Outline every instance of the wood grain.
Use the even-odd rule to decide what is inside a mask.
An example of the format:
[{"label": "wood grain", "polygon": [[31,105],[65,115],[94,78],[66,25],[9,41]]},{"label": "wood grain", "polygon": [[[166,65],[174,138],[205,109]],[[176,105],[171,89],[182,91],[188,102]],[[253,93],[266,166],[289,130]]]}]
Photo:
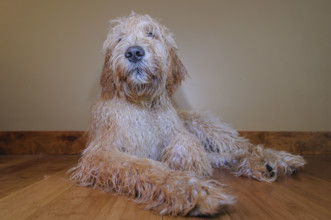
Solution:
[{"label": "wood grain", "polygon": [[[86,143],[86,133],[82,131],[14,131],[10,132],[0,132],[0,154],[5,155],[30,154],[80,154],[84,148]],[[297,154],[308,155],[315,155],[324,154],[331,155],[331,132],[279,132],[241,131],[240,134],[250,140],[255,144],[263,144],[267,147],[273,148],[279,150],[283,150]]]},{"label": "wood grain", "polygon": [[83,150],[86,143],[86,137],[85,132],[79,131],[15,131],[11,132],[0,132],[0,154],[6,155],[29,154],[79,154]]},{"label": "wood grain", "polygon": [[265,146],[279,150],[283,150],[297,154],[308,155],[313,155],[324,154],[331,155],[331,132],[248,132],[242,131],[239,133],[243,136],[248,138],[252,143],[257,144],[264,144]]},{"label": "wood grain", "polygon": [[[34,183],[47,177],[52,174],[62,170],[66,168],[71,165],[73,166],[72,158],[67,156],[58,157],[53,155],[46,155],[42,156],[36,155],[28,155],[26,156],[20,156],[12,157],[14,156],[6,157],[2,157],[1,156],[2,160],[7,160],[12,162],[7,164],[7,166],[0,167],[0,182],[4,184],[0,189],[0,197],[6,196],[11,193]],[[16,159],[17,163],[13,164],[13,159]],[[22,160],[22,158],[27,158],[27,160]]]},{"label": "wood grain", "polygon": [[[1,166],[0,177],[4,178],[0,182],[0,189],[10,189],[8,193],[0,194],[0,219],[107,219],[118,220],[122,219],[131,220],[141,219],[170,220],[181,220],[204,219],[202,218],[189,218],[165,216],[160,216],[152,211],[148,211],[124,197],[89,188],[73,186],[65,173],[73,164],[77,163],[79,156],[75,155],[48,155],[34,156],[28,155],[26,156],[0,156]],[[212,177],[228,186],[229,191],[237,197],[237,202],[226,210],[220,215],[206,219],[249,219],[331,219],[331,155],[320,155],[318,156],[305,156],[308,164],[294,176],[283,176],[273,183],[264,183],[248,178],[234,176],[226,170],[216,169]],[[3,181],[6,177],[9,181]],[[11,185],[17,186],[12,189]]]}]

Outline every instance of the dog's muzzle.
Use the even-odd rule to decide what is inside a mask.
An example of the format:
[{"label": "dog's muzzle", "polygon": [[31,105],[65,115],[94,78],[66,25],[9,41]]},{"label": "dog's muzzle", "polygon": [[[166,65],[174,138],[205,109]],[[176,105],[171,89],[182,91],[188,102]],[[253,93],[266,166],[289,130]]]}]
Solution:
[{"label": "dog's muzzle", "polygon": [[125,53],[125,58],[126,58],[131,62],[136,63],[142,60],[142,59],[145,55],[145,52],[143,48],[139,46],[132,46],[128,48]]}]

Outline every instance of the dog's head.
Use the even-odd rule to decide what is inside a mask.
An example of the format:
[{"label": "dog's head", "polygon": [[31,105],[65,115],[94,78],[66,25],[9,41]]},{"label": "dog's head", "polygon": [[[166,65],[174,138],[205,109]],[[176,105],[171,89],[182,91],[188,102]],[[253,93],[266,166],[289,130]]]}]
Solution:
[{"label": "dog's head", "polygon": [[168,29],[157,21],[146,15],[137,15],[133,13],[130,16],[112,21],[114,27],[110,30],[104,43],[105,59],[101,81],[103,99],[111,99],[115,95],[122,97],[134,102],[144,99],[149,99],[160,96],[161,94],[166,93],[171,96],[184,78],[187,73],[185,68],[177,55],[177,48],[172,36]]}]

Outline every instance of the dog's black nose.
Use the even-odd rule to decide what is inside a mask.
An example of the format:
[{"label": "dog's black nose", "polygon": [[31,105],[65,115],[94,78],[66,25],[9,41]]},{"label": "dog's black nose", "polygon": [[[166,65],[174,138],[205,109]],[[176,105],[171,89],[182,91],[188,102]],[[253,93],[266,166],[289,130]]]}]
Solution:
[{"label": "dog's black nose", "polygon": [[143,48],[139,46],[132,46],[128,48],[125,53],[125,57],[131,62],[137,63],[136,62],[140,61],[145,54],[145,52]]}]

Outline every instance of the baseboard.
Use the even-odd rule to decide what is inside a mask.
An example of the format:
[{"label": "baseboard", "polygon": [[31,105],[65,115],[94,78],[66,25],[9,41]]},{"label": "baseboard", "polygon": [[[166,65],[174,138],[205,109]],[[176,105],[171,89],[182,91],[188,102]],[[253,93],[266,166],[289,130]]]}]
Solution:
[{"label": "baseboard", "polygon": [[80,154],[84,147],[86,143],[86,137],[85,132],[81,131],[11,131],[9,132],[0,132],[0,154],[4,155],[31,154]]},{"label": "baseboard", "polygon": [[241,131],[240,134],[245,137],[249,139],[252,143],[257,144],[263,144],[264,146],[278,150],[281,150],[297,154],[306,155],[323,155],[321,154],[331,155],[331,132],[281,132],[267,131],[263,132],[255,131],[257,132],[249,131]]},{"label": "baseboard", "polygon": [[[82,131],[12,131],[8,132],[0,132],[0,155],[33,154],[80,154],[86,145],[86,133]],[[261,132],[257,131],[241,131],[240,134],[249,139],[255,144],[262,144],[273,149],[282,150],[303,155],[319,155],[324,154],[331,155],[331,132],[277,132],[265,131]]]}]

